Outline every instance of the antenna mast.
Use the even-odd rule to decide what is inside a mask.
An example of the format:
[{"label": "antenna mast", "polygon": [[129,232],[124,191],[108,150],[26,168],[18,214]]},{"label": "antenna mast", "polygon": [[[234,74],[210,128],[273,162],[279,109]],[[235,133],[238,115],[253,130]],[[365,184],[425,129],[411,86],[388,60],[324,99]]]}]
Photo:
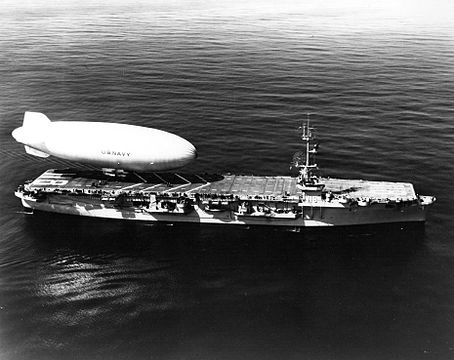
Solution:
[{"label": "antenna mast", "polygon": [[318,144],[312,144],[315,139],[314,129],[310,127],[310,113],[307,113],[307,118],[305,123],[298,129],[301,134],[301,139],[305,144],[305,152],[297,152],[294,156],[293,161],[293,165],[299,169],[298,185],[301,189],[308,190],[322,189],[324,185],[320,183],[318,177],[313,172],[318,169],[317,164],[312,162],[314,156],[317,152]]}]

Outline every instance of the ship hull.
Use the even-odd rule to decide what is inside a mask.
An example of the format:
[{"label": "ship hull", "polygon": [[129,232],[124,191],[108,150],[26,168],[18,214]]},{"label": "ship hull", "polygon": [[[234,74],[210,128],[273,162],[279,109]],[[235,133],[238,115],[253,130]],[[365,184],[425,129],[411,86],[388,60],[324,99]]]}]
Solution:
[{"label": "ship hull", "polygon": [[239,216],[233,211],[208,212],[195,204],[190,212],[184,213],[152,213],[138,207],[119,208],[100,201],[75,201],[69,197],[56,195],[49,197],[41,202],[18,195],[21,199],[22,205],[26,208],[43,212],[64,214],[78,216],[132,221],[174,223],[191,223],[221,225],[286,227],[294,228],[311,227],[321,227],[365,225],[392,223],[407,223],[424,222],[426,218],[426,207],[418,205],[403,207],[388,208],[380,204],[364,207],[345,207],[338,204],[332,204],[332,206],[319,206],[303,205],[301,213],[295,218],[280,218],[276,216]]}]

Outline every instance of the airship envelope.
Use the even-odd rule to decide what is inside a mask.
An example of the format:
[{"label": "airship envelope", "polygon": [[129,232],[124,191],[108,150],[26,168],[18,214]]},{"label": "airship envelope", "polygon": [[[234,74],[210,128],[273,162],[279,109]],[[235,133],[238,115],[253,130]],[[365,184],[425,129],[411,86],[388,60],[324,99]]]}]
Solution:
[{"label": "airship envelope", "polygon": [[44,114],[35,112],[25,112],[23,126],[16,129],[12,132],[12,136],[19,142],[25,145],[26,152],[35,156],[46,157],[50,155],[69,160],[90,164],[104,168],[118,169],[143,172],[172,170],[184,166],[196,158],[197,154],[195,147],[189,142],[181,137],[171,133],[151,128],[115,123],[58,121],[52,122]]}]

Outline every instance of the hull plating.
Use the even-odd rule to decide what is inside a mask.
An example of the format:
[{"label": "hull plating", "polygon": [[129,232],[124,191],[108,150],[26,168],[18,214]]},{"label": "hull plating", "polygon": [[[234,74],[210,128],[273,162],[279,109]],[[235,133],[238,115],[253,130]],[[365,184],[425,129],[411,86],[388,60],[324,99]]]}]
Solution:
[{"label": "hull plating", "polygon": [[136,221],[161,222],[173,222],[246,226],[301,227],[334,226],[365,225],[372,224],[418,222],[424,222],[426,218],[426,207],[416,205],[400,208],[387,208],[381,205],[374,205],[367,207],[315,206],[303,206],[301,215],[294,219],[282,218],[270,216],[251,216],[245,217],[237,216],[233,211],[211,212],[206,211],[201,207],[194,205],[193,210],[186,214],[170,213],[151,213],[139,207],[118,208],[102,202],[91,202],[87,203],[56,196],[40,202],[28,199],[21,198],[24,207],[41,211],[81,216]]}]

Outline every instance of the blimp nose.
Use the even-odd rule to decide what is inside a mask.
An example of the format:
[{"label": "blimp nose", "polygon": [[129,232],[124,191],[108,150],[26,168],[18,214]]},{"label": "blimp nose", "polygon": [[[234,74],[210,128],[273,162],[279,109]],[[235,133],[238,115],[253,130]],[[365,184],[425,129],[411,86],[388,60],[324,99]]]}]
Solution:
[{"label": "blimp nose", "polygon": [[169,141],[168,146],[169,144],[170,150],[168,147],[168,155],[175,168],[184,166],[188,164],[197,158],[197,151],[193,144],[188,141],[180,136],[174,135],[172,141]]},{"label": "blimp nose", "polygon": [[188,162],[193,160],[197,158],[197,151],[193,144],[186,140],[181,138],[180,150],[182,155],[183,155],[184,160]]},{"label": "blimp nose", "polygon": [[189,152],[191,160],[193,160],[197,158],[198,156],[198,154],[196,149],[191,143],[190,146],[191,144]]}]

